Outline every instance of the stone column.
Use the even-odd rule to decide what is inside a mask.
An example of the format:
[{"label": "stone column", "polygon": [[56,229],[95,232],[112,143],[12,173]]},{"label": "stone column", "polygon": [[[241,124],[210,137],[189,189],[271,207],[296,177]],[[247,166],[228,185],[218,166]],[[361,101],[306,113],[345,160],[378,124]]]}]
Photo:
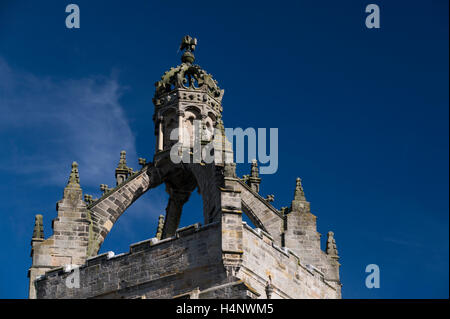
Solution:
[{"label": "stone column", "polygon": [[184,125],[183,126],[184,118],[184,111],[180,110],[177,111],[178,119],[178,127],[179,131],[178,133],[179,141],[177,141],[183,145],[184,145],[183,135]]},{"label": "stone column", "polygon": [[168,188],[167,191],[169,194],[169,201],[168,205],[166,209],[166,216],[163,227],[161,237],[162,239],[170,237],[174,235],[179,225],[182,210],[183,206],[188,200],[191,193],[188,191],[184,191],[176,189]]},{"label": "stone column", "polygon": [[160,117],[158,119],[158,127],[157,144],[157,148],[158,152],[163,150],[163,134],[162,123],[163,119],[164,118]]},{"label": "stone column", "polygon": [[208,143],[209,142],[208,138],[208,134],[206,130],[206,120],[208,116],[207,114],[202,114],[201,117],[201,127],[200,125],[201,133],[200,137],[201,139],[201,144],[204,145]]}]

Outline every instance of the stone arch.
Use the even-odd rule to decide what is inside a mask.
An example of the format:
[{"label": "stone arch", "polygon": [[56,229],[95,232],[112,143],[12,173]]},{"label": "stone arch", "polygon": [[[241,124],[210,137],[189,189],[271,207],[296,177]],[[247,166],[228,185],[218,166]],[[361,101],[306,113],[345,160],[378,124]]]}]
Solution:
[{"label": "stone arch", "polygon": [[[144,166],[143,169],[95,202],[88,206],[88,219],[91,221],[88,252],[88,257],[97,254],[107,235],[115,223],[128,207],[150,189],[164,183],[166,184],[166,190],[169,194],[169,199],[166,211],[166,217],[163,232],[163,237],[173,236],[179,224],[183,206],[189,199],[192,192],[197,186],[203,202],[204,224],[220,221],[222,209],[228,210],[226,204],[222,203],[223,192],[228,192],[225,188],[225,180],[223,167],[212,164],[201,165],[197,163],[186,164],[180,163],[160,167],[156,167],[152,164]],[[242,182],[237,180],[237,189],[241,194],[238,199],[240,203],[233,203],[232,207],[240,207],[256,227],[260,228],[273,236],[276,242],[281,242],[283,219],[279,212]]]},{"label": "stone arch", "polygon": [[161,238],[166,238],[174,235],[177,228],[178,228],[183,206],[188,200],[192,192],[197,188],[199,193],[202,197],[203,207],[204,224],[208,224],[219,220],[221,209],[221,202],[220,189],[223,185],[223,173],[221,168],[212,164],[202,165],[194,163],[192,164],[180,164],[175,174],[166,181],[166,190],[169,194],[169,202],[166,209],[166,217]]},{"label": "stone arch", "polygon": [[202,197],[204,221],[205,224],[217,221],[219,218],[221,207],[220,189],[224,186],[223,168],[212,164],[201,166],[197,164],[190,164],[189,166],[191,171],[197,182],[198,191]]},{"label": "stone arch", "polygon": [[215,123],[217,119],[215,114],[212,112],[208,112],[208,116],[211,120],[214,124]]},{"label": "stone arch", "polygon": [[268,232],[268,231],[262,222],[258,217],[257,215],[249,205],[244,201],[243,200],[241,204],[242,206],[242,210],[254,225],[256,227]]},{"label": "stone arch", "polygon": [[114,189],[106,193],[98,200],[88,206],[88,217],[90,224],[89,244],[87,257],[97,255],[106,237],[120,216],[137,200],[150,189],[165,183],[169,198],[163,232],[163,237],[173,236],[178,226],[183,206],[188,200],[192,192],[197,186],[203,201],[203,212],[205,224],[220,220],[221,207],[221,187],[223,187],[223,169],[213,164],[203,166],[198,164],[181,164],[160,168],[148,165]]},{"label": "stone arch", "polygon": [[93,256],[97,254],[106,237],[119,217],[138,199],[150,189],[155,187],[161,184],[161,180],[157,171],[152,166],[145,166],[142,170],[138,172],[123,183],[111,191],[106,193],[99,199],[91,204],[87,207],[88,213],[88,219],[90,220],[89,235],[89,240],[87,257]]},{"label": "stone arch", "polygon": [[246,214],[255,226],[262,229],[271,235],[277,244],[281,246],[281,240],[284,224],[284,217],[279,211],[248,186],[243,181],[239,180],[237,186],[241,193],[242,209]]}]

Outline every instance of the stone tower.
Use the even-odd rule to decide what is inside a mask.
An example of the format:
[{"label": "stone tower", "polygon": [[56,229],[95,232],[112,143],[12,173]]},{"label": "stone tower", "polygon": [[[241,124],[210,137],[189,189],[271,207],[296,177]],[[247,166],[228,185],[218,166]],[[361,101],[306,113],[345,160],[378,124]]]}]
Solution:
[{"label": "stone tower", "polygon": [[[68,182],[61,201],[57,203],[57,216],[52,222],[53,235],[44,240],[43,215],[37,215],[31,244],[32,265],[29,271],[30,285],[30,298],[341,298],[341,284],[339,278],[339,259],[333,232],[329,232],[325,253],[320,247],[320,235],[316,229],[316,217],[311,213],[309,204],[306,200],[301,180],[297,179],[293,200],[291,206],[278,209],[271,204],[275,197],[269,194],[265,199],[259,194],[261,179],[256,160],[251,163],[250,174],[240,178],[236,175],[232,149],[224,134],[222,99],[224,93],[210,74],[194,63],[197,40],[186,35],[182,40],[180,48],[183,52],[180,65],[167,71],[157,83],[153,101],[155,108],[153,119],[155,127],[156,147],[152,163],[140,158],[141,170],[135,171],[127,166],[126,153],[122,151],[116,171],[116,188],[100,185],[102,196],[96,199],[86,194],[83,198],[77,163],[73,163]],[[130,245],[130,251],[117,255],[111,252],[98,255],[101,245],[114,224],[130,205],[146,192],[164,183],[169,198],[165,216],[160,216],[155,237]],[[203,202],[203,224],[199,223],[178,229],[183,206],[195,189],[201,194]],[[241,219],[244,212],[256,228],[252,228]]]}]

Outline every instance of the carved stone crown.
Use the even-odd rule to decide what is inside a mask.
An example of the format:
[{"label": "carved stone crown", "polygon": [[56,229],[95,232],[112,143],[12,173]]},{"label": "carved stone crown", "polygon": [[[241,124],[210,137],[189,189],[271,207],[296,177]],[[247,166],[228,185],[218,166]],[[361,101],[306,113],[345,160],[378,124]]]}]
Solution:
[{"label": "carved stone crown", "polygon": [[[192,59],[186,59],[184,53],[182,59],[182,64],[165,72],[160,81],[156,82],[155,85],[156,89],[153,101],[157,107],[164,103],[162,98],[177,89],[181,89],[193,91],[194,94],[198,93],[207,94],[218,102],[220,103],[222,99],[224,91],[219,88],[216,80],[198,65],[192,64],[194,57],[189,46],[183,45],[183,41],[180,49],[188,50],[187,51]],[[196,40],[189,37],[191,41]],[[185,41],[186,37],[182,39]]]}]

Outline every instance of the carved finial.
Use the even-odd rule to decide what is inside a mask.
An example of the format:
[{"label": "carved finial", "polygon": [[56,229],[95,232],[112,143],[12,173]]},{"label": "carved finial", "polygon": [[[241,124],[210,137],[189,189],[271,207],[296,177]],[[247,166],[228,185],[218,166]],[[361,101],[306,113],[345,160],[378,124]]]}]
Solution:
[{"label": "carved finial", "polygon": [[259,177],[259,171],[258,164],[256,159],[253,159],[251,165],[251,169],[249,177],[247,183],[255,192],[259,192],[259,184],[261,183],[261,179]]},{"label": "carved finial", "polygon": [[73,187],[80,188],[80,182],[79,177],[78,164],[77,162],[73,162],[72,165],[71,173],[70,174],[67,186]]},{"label": "carved finial", "polygon": [[283,207],[282,208],[281,206],[280,211],[283,216],[289,213],[289,207],[285,206]]},{"label": "carved finial", "polygon": [[265,199],[266,201],[270,203],[270,202],[274,202],[275,195],[271,194],[269,195],[267,195]]},{"label": "carved finial", "polygon": [[299,212],[304,213],[310,213],[310,204],[306,199],[303,188],[301,178],[298,177],[296,180],[296,186],[294,194],[294,198],[291,204],[291,211]]},{"label": "carved finial", "polygon": [[258,164],[256,159],[253,159],[251,165],[251,172],[250,176],[253,178],[259,178],[259,171]]},{"label": "carved finial", "polygon": [[306,200],[302,184],[302,181],[300,177],[299,176],[296,180],[296,186],[295,190],[294,199],[295,200],[305,201]]},{"label": "carved finial", "polygon": [[195,38],[193,38],[188,35],[187,35],[182,38],[181,44],[179,49],[182,50],[190,51],[191,52],[195,51],[195,48],[197,44],[197,39]]},{"label": "carved finial", "polygon": [[73,162],[72,165],[71,172],[66,187],[64,188],[64,192],[63,199],[69,200],[72,205],[76,205],[76,203],[82,200],[82,188],[81,190],[79,175],[78,166],[77,162]]},{"label": "carved finial", "polygon": [[107,184],[101,184],[100,187],[101,192],[102,190],[103,195],[104,195],[112,190],[112,188],[109,188]]},{"label": "carved finial", "polygon": [[126,151],[121,151],[120,154],[120,158],[119,163],[117,168],[120,169],[128,169],[126,159]]},{"label": "carved finial", "polygon": [[43,217],[41,214],[37,214],[35,217],[35,223],[33,231],[32,240],[43,240],[44,238],[43,221]]},{"label": "carved finial", "polygon": [[140,166],[144,167],[147,163],[146,164],[146,159],[144,158],[139,158],[138,161]]},{"label": "carved finial", "polygon": [[93,201],[93,196],[91,195],[85,194],[84,196],[84,200],[88,205],[92,204],[94,200]]},{"label": "carved finial", "polygon": [[328,234],[326,249],[327,254],[332,257],[336,258],[340,258],[338,256],[338,252],[336,244],[334,237],[334,233],[331,231],[329,231]]},{"label": "carved finial", "polygon": [[133,175],[135,173],[133,169],[134,168],[128,167],[128,170],[129,176]]},{"label": "carved finial", "polygon": [[160,215],[158,219],[158,221],[156,237],[159,241],[160,239],[161,241],[162,235],[164,224],[164,216],[162,215]]},{"label": "carved finial", "polygon": [[127,167],[126,156],[126,152],[121,150],[120,155],[120,159],[117,167],[115,171],[116,182],[116,186],[117,186],[124,182],[133,172],[132,168]]},{"label": "carved finial", "polygon": [[186,63],[191,64],[194,62],[195,58],[192,52],[196,50],[195,49],[197,44],[197,39],[193,38],[188,35],[187,35],[182,38],[182,39],[179,50],[186,50],[183,54],[181,59],[183,63]]}]

